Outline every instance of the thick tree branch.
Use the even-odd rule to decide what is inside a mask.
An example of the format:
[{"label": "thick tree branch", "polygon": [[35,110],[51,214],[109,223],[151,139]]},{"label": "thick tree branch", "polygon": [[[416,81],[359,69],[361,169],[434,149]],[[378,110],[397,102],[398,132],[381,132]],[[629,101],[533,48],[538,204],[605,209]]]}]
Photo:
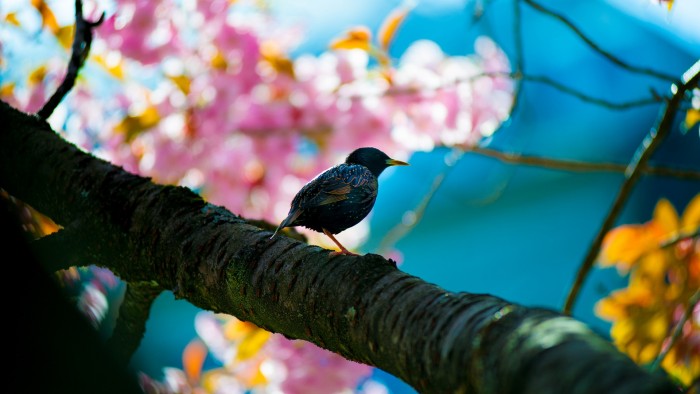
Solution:
[{"label": "thick tree branch", "polygon": [[523,307],[492,296],[450,292],[399,271],[392,263],[377,255],[330,257],[328,251],[283,236],[270,240],[271,232],[255,227],[224,209],[207,203],[187,188],[157,185],[85,153],[60,138],[45,122],[0,103],[0,122],[7,127],[0,134],[0,187],[64,225],[80,217],[94,222],[86,242],[101,244],[91,249],[95,262],[108,268],[128,283],[152,281],[203,309],[230,314],[287,337],[307,340],[353,360],[380,367],[425,393],[500,393],[505,392],[546,393],[672,393],[675,389],[665,378],[646,372],[579,321],[548,310]]},{"label": "thick tree branch", "polygon": [[574,282],[567,296],[563,310],[565,314],[570,315],[574,306],[576,299],[587,276],[594,264],[605,236],[615,223],[634,186],[640,177],[650,158],[666,137],[671,132],[674,120],[687,91],[696,88],[700,81],[700,59],[683,74],[682,83],[672,85],[671,90],[672,96],[665,106],[657,123],[641,143],[625,172],[625,179],[604,221],[594,239],[578,271]]}]

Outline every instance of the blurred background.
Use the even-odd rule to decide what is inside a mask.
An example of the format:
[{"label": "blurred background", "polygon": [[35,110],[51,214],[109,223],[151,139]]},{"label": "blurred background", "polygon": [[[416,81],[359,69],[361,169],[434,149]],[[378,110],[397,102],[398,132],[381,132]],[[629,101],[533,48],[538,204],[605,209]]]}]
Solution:
[{"label": "blurred background", "polygon": [[[624,179],[622,172],[600,171],[565,171],[539,166],[509,163],[474,152],[463,152],[447,147],[437,147],[430,151],[413,152],[408,158],[411,167],[387,169],[380,179],[380,192],[374,209],[366,221],[369,230],[366,240],[357,247],[363,253],[395,253],[403,271],[454,292],[488,293],[522,305],[561,309],[578,270]],[[670,93],[670,82],[649,75],[624,69],[595,51],[561,21],[523,2],[519,9],[522,17],[519,34],[513,0],[435,0],[414,2],[394,38],[389,55],[398,59],[415,40],[432,40],[450,57],[472,54],[476,37],[488,35],[503,49],[514,68],[519,56],[525,76],[545,76],[585,95],[617,104]],[[663,110],[659,103],[621,108],[589,102],[547,84],[525,78],[520,86],[519,101],[508,119],[481,146],[509,153],[582,162],[628,164]],[[630,65],[678,77],[700,58],[700,3],[692,0],[676,0],[669,11],[667,2],[618,0],[566,1],[542,0],[537,2],[566,17],[599,46]],[[302,39],[289,55],[318,55],[328,50],[329,43],[352,27],[363,25],[376,32],[387,15],[403,2],[359,0],[345,3],[312,0],[303,2],[269,1],[266,5],[280,22],[303,27]],[[158,380],[166,366],[181,368],[183,348],[197,335],[193,320],[200,310],[166,291],[154,304],[146,335],[131,365]],[[680,213],[700,189],[700,181],[644,175],[635,187],[616,224],[648,222],[658,200],[666,197]],[[595,267],[587,279],[572,314],[602,335],[609,338],[610,323],[595,315],[595,302],[628,282],[616,269]],[[697,126],[682,133],[683,114],[678,114],[674,130],[651,159],[651,165],[700,171],[700,140]],[[411,393],[416,391],[392,376],[376,369],[372,377],[387,387],[389,393]],[[52,2],[56,11],[63,6],[71,16],[72,2]],[[9,63],[4,63],[3,79],[10,78]],[[215,366],[218,362],[208,359],[207,366]],[[418,208],[427,201],[423,212]]]}]

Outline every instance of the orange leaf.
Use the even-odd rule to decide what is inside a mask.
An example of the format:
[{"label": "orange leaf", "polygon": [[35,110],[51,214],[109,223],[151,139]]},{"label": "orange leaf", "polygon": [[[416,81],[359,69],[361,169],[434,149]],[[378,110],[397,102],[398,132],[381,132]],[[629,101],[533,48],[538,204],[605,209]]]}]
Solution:
[{"label": "orange leaf", "polygon": [[120,80],[124,80],[124,68],[122,58],[118,56],[114,57],[109,57],[109,61],[102,56],[98,55],[91,55],[90,59],[99,65],[107,71],[111,75],[116,78]]},{"label": "orange leaf", "polygon": [[285,74],[293,78],[295,77],[293,62],[280,51],[274,43],[266,42],[261,45],[260,51],[263,59],[278,73]]},{"label": "orange leaf", "polygon": [[160,121],[160,114],[155,106],[149,106],[140,114],[135,116],[127,115],[120,123],[115,126],[115,133],[122,133],[126,134],[126,140],[131,141],[132,140],[141,133],[154,126]]},{"label": "orange leaf", "polygon": [[649,238],[648,226],[642,225],[623,225],[612,230],[607,233],[604,239],[599,260],[599,264],[603,266],[617,265],[620,270],[625,271],[631,267],[649,248],[655,246],[654,240]]},{"label": "orange leaf", "polygon": [[14,95],[15,82],[10,82],[5,84],[0,87],[0,97],[8,97]]},{"label": "orange leaf", "polygon": [[693,127],[699,122],[700,122],[700,111],[699,109],[691,108],[686,112],[686,116],[684,122],[684,128],[687,130]]},{"label": "orange leaf", "polygon": [[34,85],[42,83],[47,73],[47,69],[45,65],[43,65],[38,67],[29,74],[28,81],[30,85]]},{"label": "orange leaf", "polygon": [[217,51],[211,59],[210,63],[211,63],[212,68],[219,70],[224,70],[228,67],[228,63],[223,55],[220,51]]},{"label": "orange leaf", "polygon": [[61,46],[66,49],[70,48],[72,44],[74,27],[73,25],[61,27],[54,33]]},{"label": "orange leaf", "polygon": [[227,339],[235,341],[241,340],[259,327],[251,323],[233,318],[224,325],[224,335]]},{"label": "orange leaf", "polygon": [[16,14],[15,12],[11,12],[6,15],[5,20],[6,22],[15,26],[19,26],[21,25],[19,20],[17,19]]},{"label": "orange leaf", "polygon": [[202,370],[202,367],[206,358],[208,350],[202,341],[197,339],[192,341],[188,344],[183,352],[182,360],[183,362],[183,369],[191,383],[195,383],[199,381]]},{"label": "orange leaf", "polygon": [[658,201],[653,214],[653,222],[659,226],[661,231],[661,236],[668,237],[673,236],[678,231],[679,225],[679,220],[677,212],[671,203],[666,199],[663,198]]},{"label": "orange leaf", "polygon": [[258,328],[249,334],[239,343],[237,351],[236,359],[240,361],[246,360],[257,354],[270,337],[271,333],[263,329]]},{"label": "orange leaf", "polygon": [[685,234],[695,232],[700,226],[700,194],[698,194],[690,201],[686,207],[682,216],[681,221],[680,231]]},{"label": "orange leaf", "polygon": [[353,49],[360,49],[365,51],[369,51],[371,47],[371,33],[367,27],[359,26],[349,30],[344,37],[333,41],[330,46],[331,49],[340,49],[344,50]]},{"label": "orange leaf", "polygon": [[184,75],[178,75],[174,76],[168,76],[168,80],[169,78],[184,94],[188,94],[190,90],[191,80],[190,78]]},{"label": "orange leaf", "polygon": [[412,7],[407,6],[404,4],[391,11],[380,27],[378,35],[379,46],[386,51],[388,51],[390,45],[399,27],[405,19]]},{"label": "orange leaf", "polygon": [[59,26],[55,16],[48,5],[44,0],[32,0],[31,2],[33,7],[39,12],[42,18],[42,27],[46,27],[55,34],[58,30]]}]

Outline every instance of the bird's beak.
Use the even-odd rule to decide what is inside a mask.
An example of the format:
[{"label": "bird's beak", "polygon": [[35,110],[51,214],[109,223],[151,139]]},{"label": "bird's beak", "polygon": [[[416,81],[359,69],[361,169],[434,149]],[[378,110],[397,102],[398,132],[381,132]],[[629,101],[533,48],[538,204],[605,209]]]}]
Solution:
[{"label": "bird's beak", "polygon": [[398,165],[403,166],[408,166],[409,164],[405,162],[397,160],[391,159],[387,159],[386,162],[387,165],[392,166]]}]

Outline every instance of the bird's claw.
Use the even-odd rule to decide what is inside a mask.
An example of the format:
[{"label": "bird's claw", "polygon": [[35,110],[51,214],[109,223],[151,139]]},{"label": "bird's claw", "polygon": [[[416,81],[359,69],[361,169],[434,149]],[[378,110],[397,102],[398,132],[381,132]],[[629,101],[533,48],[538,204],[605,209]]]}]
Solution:
[{"label": "bird's claw", "polygon": [[354,253],[347,250],[342,250],[340,251],[332,251],[328,254],[332,257],[334,257],[340,255],[357,256],[361,256],[358,254]]}]

